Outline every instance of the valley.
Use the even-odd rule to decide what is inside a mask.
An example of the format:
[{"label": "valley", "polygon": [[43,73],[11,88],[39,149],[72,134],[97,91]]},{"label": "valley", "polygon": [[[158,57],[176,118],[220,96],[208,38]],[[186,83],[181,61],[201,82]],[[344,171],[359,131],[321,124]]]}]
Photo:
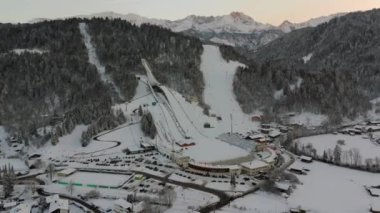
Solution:
[{"label": "valley", "polygon": [[263,24],[240,12],[217,16],[201,16],[191,15],[183,19],[173,20],[146,18],[132,14],[100,13],[56,20],[40,20],[27,24],[0,24],[0,212],[73,212],[117,213],[142,212],[218,212],[222,213],[279,212],[351,213],[380,211],[380,135],[378,47],[377,34],[380,30],[380,9],[367,11],[329,15],[296,24],[285,21],[279,26]]}]

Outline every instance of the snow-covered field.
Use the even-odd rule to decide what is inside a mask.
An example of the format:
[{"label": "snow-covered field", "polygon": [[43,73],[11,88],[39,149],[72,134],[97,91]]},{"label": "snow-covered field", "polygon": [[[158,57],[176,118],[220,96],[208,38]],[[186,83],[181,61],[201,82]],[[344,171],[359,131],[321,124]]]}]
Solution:
[{"label": "snow-covered field", "polygon": [[59,138],[59,143],[54,146],[49,142],[42,147],[38,150],[44,158],[53,157],[51,158],[62,157],[69,157],[75,154],[82,153],[86,153],[95,151],[107,148],[114,145],[114,143],[105,143],[93,141],[86,147],[82,147],[80,140],[82,132],[86,130],[88,126],[82,125],[77,125],[71,134],[63,136]]},{"label": "snow-covered field", "polygon": [[[369,212],[370,205],[380,202],[380,198],[372,198],[364,188],[364,185],[380,185],[380,174],[369,173],[330,165],[318,162],[308,164],[297,161],[296,163],[311,170],[307,175],[299,175],[297,176],[303,185],[297,185],[297,189],[286,199],[280,196],[260,191],[260,192],[233,201],[229,207],[223,208],[220,212],[232,213],[249,212],[262,212],[269,213],[288,212],[290,208],[301,206],[304,209],[310,210],[317,213],[348,213]],[[235,207],[242,207],[241,209]]]},{"label": "snow-covered field", "polygon": [[60,180],[61,181],[69,183],[70,182],[79,183],[85,185],[89,184],[94,185],[102,185],[107,186],[118,187],[120,186],[130,178],[130,176],[126,175],[109,174],[105,173],[81,172],[75,172],[75,173],[71,175]]},{"label": "snow-covered field", "polygon": [[29,171],[29,169],[25,163],[25,162],[20,159],[10,159],[0,158],[0,168],[3,168],[5,166],[12,166],[14,170],[17,174],[18,172],[22,173],[25,173]]},{"label": "snow-covered field", "polygon": [[340,134],[336,135],[330,134],[325,135],[320,135],[301,138],[300,137],[299,142],[303,145],[312,144],[315,149],[317,150],[317,154],[321,156],[323,155],[323,151],[329,149],[333,150],[337,144],[337,140],[344,140],[346,145],[341,145],[342,151],[347,151],[355,148],[359,150],[364,162],[365,158],[371,158],[380,157],[380,146],[376,145],[368,139],[368,136],[361,135],[357,135],[353,136]]},{"label": "snow-covered field", "polygon": [[140,145],[140,141],[149,140],[144,137],[139,123],[136,124],[128,125],[124,127],[117,129],[116,130],[104,135],[101,136],[97,139],[104,141],[117,141],[121,142],[121,146],[117,147],[117,150],[121,151],[126,148],[127,148],[134,151],[135,150],[142,150],[141,146]]},{"label": "snow-covered field", "polygon": [[174,202],[172,207],[165,211],[167,213],[189,212],[193,212],[200,207],[208,204],[216,202],[219,200],[218,197],[214,196],[214,195],[199,191],[187,188],[177,187],[175,189],[176,194],[176,198]]},{"label": "snow-covered field", "polygon": [[298,124],[303,125],[309,127],[321,126],[322,124],[328,120],[328,117],[324,115],[320,114],[316,114],[308,112],[302,112],[304,113],[297,114],[293,117],[290,118],[290,123],[294,124]]}]

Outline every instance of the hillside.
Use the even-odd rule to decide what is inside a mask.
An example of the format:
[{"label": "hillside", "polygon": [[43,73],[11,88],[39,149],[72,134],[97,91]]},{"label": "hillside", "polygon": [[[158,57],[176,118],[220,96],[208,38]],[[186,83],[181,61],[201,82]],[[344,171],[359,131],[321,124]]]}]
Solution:
[{"label": "hillside", "polygon": [[[6,128],[9,133],[19,135],[24,141],[30,141],[40,144],[71,132],[76,126],[81,124],[89,126],[83,142],[88,142],[88,137],[98,132],[115,126],[125,121],[123,114],[110,110],[113,105],[130,100],[134,96],[137,83],[135,75],[144,72],[140,59],[145,58],[150,61],[159,79],[184,94],[196,96],[201,100],[203,85],[202,73],[199,69],[202,46],[199,40],[174,33],[156,26],[143,25],[139,27],[123,21],[113,20],[97,20],[69,19],[67,20],[46,21],[33,24],[0,24],[0,101],[0,124]],[[80,30],[80,23],[84,23],[88,28],[84,31]],[[87,32],[88,36],[85,46],[84,36]]]},{"label": "hillside", "polygon": [[235,81],[235,93],[241,105],[247,113],[259,108],[263,109],[267,106],[273,106],[268,113],[278,113],[286,111],[308,111],[319,114],[329,115],[331,121],[335,123],[346,117],[353,119],[360,115],[365,115],[371,106],[369,101],[380,96],[380,85],[379,64],[380,54],[379,50],[380,18],[380,9],[371,11],[354,13],[334,19],[329,22],[313,28],[307,28],[294,31],[281,37],[259,49],[252,57],[252,64],[247,68],[238,70]]}]

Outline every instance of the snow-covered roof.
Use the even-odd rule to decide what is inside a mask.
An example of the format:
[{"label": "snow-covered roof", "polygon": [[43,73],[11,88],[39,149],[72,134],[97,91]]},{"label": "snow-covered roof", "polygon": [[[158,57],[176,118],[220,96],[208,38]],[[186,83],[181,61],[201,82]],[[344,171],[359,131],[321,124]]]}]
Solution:
[{"label": "snow-covered roof", "polygon": [[10,213],[30,213],[32,208],[32,204],[28,203],[24,203],[22,204],[21,204],[15,207],[10,210]]},{"label": "snow-covered roof", "polygon": [[127,201],[123,199],[119,199],[115,201],[114,204],[115,205],[117,205],[125,209],[132,208],[132,204]]},{"label": "snow-covered roof", "polygon": [[312,157],[302,155],[300,158],[301,160],[310,161],[312,160]]},{"label": "snow-covered roof", "polygon": [[77,171],[75,170],[77,169],[72,168],[68,168],[66,169],[65,169],[61,171],[58,172],[59,174],[64,175],[69,175]]},{"label": "snow-covered roof", "polygon": [[261,159],[267,163],[271,163],[275,161],[277,157],[276,151],[272,149],[268,148],[267,149],[268,152],[269,150],[270,154],[268,157]]},{"label": "snow-covered roof", "polygon": [[268,133],[269,137],[275,138],[276,137],[280,136],[281,134],[281,132],[279,130],[275,129],[276,130],[271,130],[273,131],[269,132],[269,135]]},{"label": "snow-covered roof", "polygon": [[281,190],[285,191],[289,190],[290,186],[290,184],[286,183],[282,183],[276,182],[275,185],[275,187]]},{"label": "snow-covered roof", "polygon": [[46,199],[46,203],[50,203],[56,200],[59,200],[59,195],[57,194],[52,195],[48,196],[44,199]]},{"label": "snow-covered roof", "polygon": [[9,203],[4,203],[3,206],[4,208],[8,208],[13,207],[17,205],[17,202],[7,202]]},{"label": "snow-covered roof", "polygon": [[60,199],[56,200],[55,200],[51,202],[50,201],[49,212],[50,213],[56,211],[58,209],[65,210],[69,210],[69,204],[68,200]]},{"label": "snow-covered roof", "polygon": [[254,135],[249,135],[248,138],[252,140],[261,139],[259,138],[263,138],[266,137],[262,134],[256,134]]}]

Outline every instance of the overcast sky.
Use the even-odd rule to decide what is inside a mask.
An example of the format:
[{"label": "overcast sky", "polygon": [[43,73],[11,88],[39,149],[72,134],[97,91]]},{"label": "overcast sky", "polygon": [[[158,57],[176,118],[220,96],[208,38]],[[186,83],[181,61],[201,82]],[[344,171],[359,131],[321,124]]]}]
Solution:
[{"label": "overcast sky", "polygon": [[191,14],[208,16],[213,15],[221,15],[228,14],[233,11],[238,11],[243,12],[258,21],[277,25],[286,20],[294,22],[302,22],[314,17],[332,14],[339,12],[345,12],[380,8],[380,0],[0,0],[0,22],[26,22],[36,18],[57,18],[78,15],[83,15],[100,12],[111,11],[124,14],[129,13],[135,13],[146,17],[168,19],[172,20],[186,17]]}]

